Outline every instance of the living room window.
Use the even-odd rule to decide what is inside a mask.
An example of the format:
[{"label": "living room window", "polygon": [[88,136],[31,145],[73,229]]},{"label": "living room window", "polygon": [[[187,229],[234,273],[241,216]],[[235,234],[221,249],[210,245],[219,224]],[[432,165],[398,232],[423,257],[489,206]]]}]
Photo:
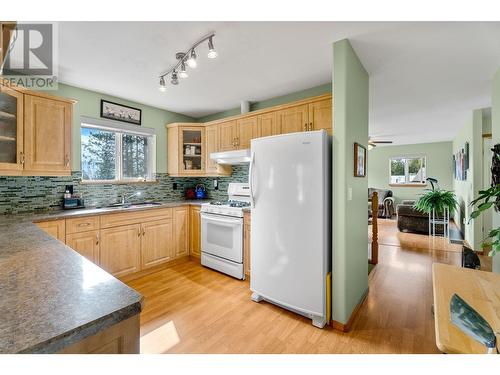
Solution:
[{"label": "living room window", "polygon": [[81,159],[82,181],[87,182],[136,182],[153,180],[155,172],[156,147],[155,146],[156,136],[153,129],[122,123],[116,123],[106,120],[86,118],[82,119],[80,135],[81,139]]},{"label": "living room window", "polygon": [[389,161],[390,178],[388,183],[391,185],[408,185],[412,186],[417,185],[426,185],[426,156],[403,156],[401,157],[391,157]]}]

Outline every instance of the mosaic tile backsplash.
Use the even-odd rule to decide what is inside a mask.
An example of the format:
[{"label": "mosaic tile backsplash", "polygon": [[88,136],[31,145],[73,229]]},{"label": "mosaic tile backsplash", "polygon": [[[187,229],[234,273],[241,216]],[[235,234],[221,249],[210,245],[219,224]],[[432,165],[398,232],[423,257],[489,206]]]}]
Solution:
[{"label": "mosaic tile backsplash", "polygon": [[[0,214],[30,213],[41,211],[61,209],[63,196],[66,185],[74,185],[74,193],[81,194],[85,200],[85,207],[96,207],[108,205],[118,201],[121,196],[141,191],[141,197],[135,200],[152,200],[165,202],[182,200],[184,196],[184,190],[189,187],[193,187],[199,184],[204,184],[207,190],[209,199],[222,200],[227,200],[227,189],[229,182],[248,182],[248,166],[234,166],[232,176],[226,177],[218,177],[219,190],[213,190],[213,178],[184,178],[172,177],[164,173],[155,175],[159,183],[147,184],[81,184],[81,172],[73,172],[71,176],[55,177],[0,176]],[[172,189],[174,182],[178,184],[177,190]]]}]

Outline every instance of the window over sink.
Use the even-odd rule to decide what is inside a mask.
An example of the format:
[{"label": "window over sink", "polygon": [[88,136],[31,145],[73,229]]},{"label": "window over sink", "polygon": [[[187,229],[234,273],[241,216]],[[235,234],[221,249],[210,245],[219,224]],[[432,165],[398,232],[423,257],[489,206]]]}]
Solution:
[{"label": "window over sink", "polygon": [[390,169],[389,185],[407,185],[412,186],[425,185],[427,176],[426,173],[426,157],[420,155],[418,156],[411,156],[391,157],[389,161],[389,171]]},{"label": "window over sink", "polygon": [[114,121],[82,117],[80,136],[81,140],[81,162],[82,180],[89,182],[124,182],[153,181],[156,170],[156,137],[154,129],[122,123],[116,125]]}]

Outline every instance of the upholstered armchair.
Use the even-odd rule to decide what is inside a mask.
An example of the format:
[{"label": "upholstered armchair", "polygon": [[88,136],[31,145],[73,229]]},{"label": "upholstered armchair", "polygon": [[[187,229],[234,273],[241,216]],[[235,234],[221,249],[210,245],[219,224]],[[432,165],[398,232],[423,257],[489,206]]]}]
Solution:
[{"label": "upholstered armchair", "polygon": [[373,194],[376,191],[378,194],[378,208],[377,217],[384,218],[390,218],[394,213],[394,209],[395,205],[392,190],[381,189],[369,188],[368,191],[368,213],[370,218],[372,214],[371,202]]}]

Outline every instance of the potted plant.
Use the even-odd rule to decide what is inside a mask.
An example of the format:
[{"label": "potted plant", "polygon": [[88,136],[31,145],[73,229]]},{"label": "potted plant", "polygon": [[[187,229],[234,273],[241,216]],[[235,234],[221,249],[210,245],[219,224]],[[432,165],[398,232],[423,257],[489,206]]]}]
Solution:
[{"label": "potted plant", "polygon": [[[492,149],[493,153],[491,170],[492,174],[492,185],[488,190],[479,190],[479,196],[469,204],[473,207],[477,205],[477,208],[471,214],[469,222],[478,217],[485,211],[493,207],[496,212],[500,212],[500,144],[496,144]],[[488,255],[493,256],[500,251],[500,228],[496,228],[491,230],[481,244],[482,248],[491,248],[491,249]]]},{"label": "potted plant", "polygon": [[426,213],[430,213],[434,210],[437,216],[443,215],[447,207],[450,211],[454,210],[458,205],[454,192],[450,191],[443,190],[437,189],[432,189],[425,193],[418,199],[414,205],[414,208],[418,211]]}]

